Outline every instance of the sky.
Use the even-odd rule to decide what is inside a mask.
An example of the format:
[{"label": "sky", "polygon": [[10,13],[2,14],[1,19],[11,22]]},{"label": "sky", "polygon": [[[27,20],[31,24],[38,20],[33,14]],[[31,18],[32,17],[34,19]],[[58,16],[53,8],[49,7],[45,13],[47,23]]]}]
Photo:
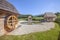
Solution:
[{"label": "sky", "polygon": [[37,15],[44,14],[46,12],[60,12],[60,0],[6,0],[9,2],[12,4],[13,4],[20,14],[24,14]]}]

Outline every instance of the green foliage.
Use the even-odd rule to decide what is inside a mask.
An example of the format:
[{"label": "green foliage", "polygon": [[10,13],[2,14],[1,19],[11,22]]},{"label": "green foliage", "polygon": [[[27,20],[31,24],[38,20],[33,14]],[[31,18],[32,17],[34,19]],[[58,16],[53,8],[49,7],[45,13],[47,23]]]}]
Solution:
[{"label": "green foliage", "polygon": [[[39,21],[44,18],[42,17],[40,17],[32,16],[32,20],[35,21]],[[20,15],[18,19],[21,20],[28,20],[28,17],[26,15],[22,17]],[[26,16],[26,17],[25,18],[25,16]]]},{"label": "green foliage", "polygon": [[59,24],[60,24],[60,13],[58,12],[54,14],[58,15],[57,16],[57,19],[54,21]]},{"label": "green foliage", "polygon": [[60,18],[58,18],[54,21],[59,24],[60,24]]},{"label": "green foliage", "polygon": [[57,16],[59,16],[60,14],[60,12],[55,13]]},{"label": "green foliage", "polygon": [[34,17],[31,19],[35,21],[39,21],[44,18],[42,17]]},{"label": "green foliage", "polygon": [[41,20],[42,18],[43,20],[43,15],[35,15],[37,16],[29,15],[21,15],[17,18],[19,19],[26,20],[28,20],[28,16],[32,16],[32,20],[37,21]]},{"label": "green foliage", "polygon": [[31,15],[21,15],[17,18],[28,18],[28,16],[33,16]]},{"label": "green foliage", "polygon": [[28,20],[28,16],[32,16],[33,17],[32,15],[21,15],[17,18],[20,20]]}]

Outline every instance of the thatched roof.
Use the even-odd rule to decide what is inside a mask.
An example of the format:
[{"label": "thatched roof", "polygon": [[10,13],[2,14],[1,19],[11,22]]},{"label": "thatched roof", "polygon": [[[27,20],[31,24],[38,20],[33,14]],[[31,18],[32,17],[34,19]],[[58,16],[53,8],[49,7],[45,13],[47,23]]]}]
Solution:
[{"label": "thatched roof", "polygon": [[50,12],[46,12],[44,15],[44,17],[56,17],[56,15],[54,13]]},{"label": "thatched roof", "polygon": [[8,11],[15,13],[19,13],[18,12],[14,6],[8,2],[6,1],[8,0],[0,0],[0,9],[2,9]]}]

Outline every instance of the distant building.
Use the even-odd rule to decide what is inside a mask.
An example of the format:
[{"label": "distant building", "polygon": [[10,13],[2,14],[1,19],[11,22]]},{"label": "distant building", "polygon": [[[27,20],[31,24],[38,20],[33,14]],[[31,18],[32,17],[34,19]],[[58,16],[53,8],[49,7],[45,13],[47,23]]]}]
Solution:
[{"label": "distant building", "polygon": [[50,12],[46,12],[44,15],[44,20],[48,21],[49,22],[55,21],[56,17],[57,17],[54,13]]}]

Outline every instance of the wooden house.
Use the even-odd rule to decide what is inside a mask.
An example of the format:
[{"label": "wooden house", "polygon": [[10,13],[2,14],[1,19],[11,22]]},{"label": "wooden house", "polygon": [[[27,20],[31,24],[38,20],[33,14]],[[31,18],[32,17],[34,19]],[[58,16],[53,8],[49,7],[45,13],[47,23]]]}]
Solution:
[{"label": "wooden house", "polygon": [[19,16],[18,12],[14,6],[6,0],[0,0],[0,30],[3,29],[7,31],[8,32],[10,32],[16,28],[17,27],[15,27],[18,22],[18,14]]},{"label": "wooden house", "polygon": [[55,21],[55,20],[57,17],[54,13],[50,12],[46,12],[44,15],[44,20],[48,21],[49,22]]}]

